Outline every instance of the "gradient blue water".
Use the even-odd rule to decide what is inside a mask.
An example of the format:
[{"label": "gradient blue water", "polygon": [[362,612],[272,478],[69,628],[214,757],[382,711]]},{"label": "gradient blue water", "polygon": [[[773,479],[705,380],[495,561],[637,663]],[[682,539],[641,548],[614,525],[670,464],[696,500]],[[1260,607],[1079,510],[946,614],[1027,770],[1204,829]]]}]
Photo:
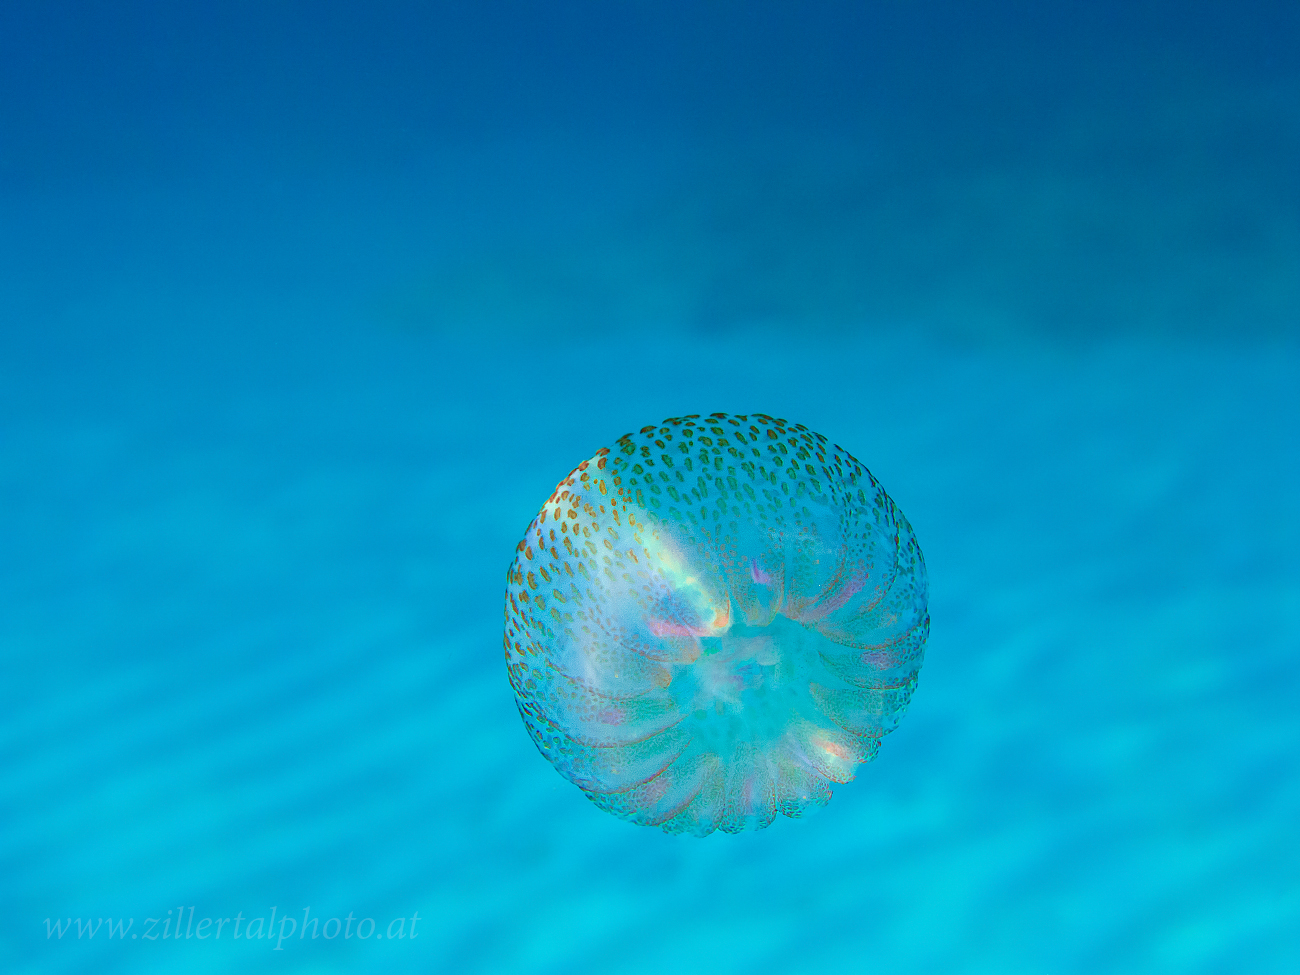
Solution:
[{"label": "gradient blue water", "polygon": [[[481,4],[472,15],[387,6],[12,5],[0,17],[0,965],[5,972],[821,972],[942,973],[1289,972],[1300,958],[1300,723],[1300,110],[1296,13],[1275,8],[991,5],[982,13],[932,3],[818,8]],[[928,556],[934,626],[919,691],[878,760],[816,817],[737,837],[672,838],[603,815],[537,755],[518,718],[499,652],[503,577],[517,538],[556,480],[596,446],[664,415],[759,410],[809,423],[864,459],[907,513]],[[182,904],[199,918],[280,914],[421,919],[418,940],[153,941],[47,937],[46,918],[161,917]]]}]

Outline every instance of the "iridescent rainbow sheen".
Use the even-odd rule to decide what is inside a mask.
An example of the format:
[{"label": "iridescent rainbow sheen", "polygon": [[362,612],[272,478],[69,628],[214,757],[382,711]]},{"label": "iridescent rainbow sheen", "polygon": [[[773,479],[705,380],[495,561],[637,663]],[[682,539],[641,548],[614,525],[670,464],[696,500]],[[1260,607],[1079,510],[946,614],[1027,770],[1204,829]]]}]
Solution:
[{"label": "iridescent rainbow sheen", "polygon": [[527,530],[509,570],[505,611],[505,657],[521,716],[542,754],[599,806],[630,821],[696,835],[768,826],[778,812],[794,818],[830,799],[832,783],[848,783],[899,719],[917,682],[929,625],[925,564],[908,522],[865,467],[820,434],[769,416],[716,414],[666,419],[601,449],[562,480]]}]

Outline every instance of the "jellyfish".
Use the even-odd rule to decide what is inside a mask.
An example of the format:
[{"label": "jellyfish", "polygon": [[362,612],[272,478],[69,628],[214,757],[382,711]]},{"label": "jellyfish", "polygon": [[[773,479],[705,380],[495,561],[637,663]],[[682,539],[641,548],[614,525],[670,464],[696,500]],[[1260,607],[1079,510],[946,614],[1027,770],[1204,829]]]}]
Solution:
[{"label": "jellyfish", "polygon": [[717,413],[669,418],[600,449],[562,479],[529,526],[508,569],[503,650],[519,713],[538,750],[597,806],[634,823],[695,835],[766,828],[779,814],[796,819],[830,801],[832,786],[849,782],[897,724],[916,686],[929,627],[926,566],[910,525],[870,472],[849,453],[803,425],[768,416]]}]

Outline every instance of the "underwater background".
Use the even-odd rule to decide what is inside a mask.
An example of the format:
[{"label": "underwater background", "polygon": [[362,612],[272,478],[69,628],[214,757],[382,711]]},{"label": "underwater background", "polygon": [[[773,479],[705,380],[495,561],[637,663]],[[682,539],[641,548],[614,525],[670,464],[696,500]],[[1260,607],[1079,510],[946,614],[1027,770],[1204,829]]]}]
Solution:
[{"label": "underwater background", "polygon": [[[1300,969],[1300,14],[1295,3],[765,2],[198,3],[13,0],[0,7],[0,969],[7,973],[937,973],[1282,973]],[[569,468],[624,433],[673,414],[767,412],[820,430],[868,465],[911,521],[928,562],[932,629],[919,686],[901,726],[823,812],[739,836],[673,837],[604,814],[539,756],[517,715],[500,650],[505,571],[528,521]],[[276,938],[193,937],[195,922],[239,914]],[[322,922],[351,915],[346,938],[279,937],[307,911]]]}]

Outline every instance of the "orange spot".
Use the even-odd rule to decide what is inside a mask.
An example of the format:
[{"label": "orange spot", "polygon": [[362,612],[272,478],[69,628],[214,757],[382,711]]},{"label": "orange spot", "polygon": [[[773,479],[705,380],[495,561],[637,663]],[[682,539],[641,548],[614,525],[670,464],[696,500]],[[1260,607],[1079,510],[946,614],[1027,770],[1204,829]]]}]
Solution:
[{"label": "orange spot", "polygon": [[831,741],[824,740],[819,742],[820,745],[825,752],[845,761],[849,761],[852,757],[846,749],[838,743]]}]

